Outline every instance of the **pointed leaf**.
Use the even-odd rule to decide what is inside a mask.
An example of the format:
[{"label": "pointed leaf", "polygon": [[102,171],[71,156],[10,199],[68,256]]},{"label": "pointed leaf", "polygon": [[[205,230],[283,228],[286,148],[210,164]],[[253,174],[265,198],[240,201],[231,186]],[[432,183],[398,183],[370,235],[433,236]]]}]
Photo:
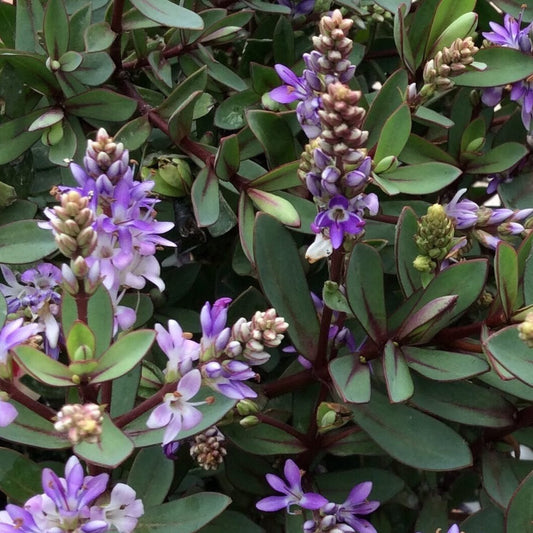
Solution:
[{"label": "pointed leaf", "polygon": [[219,183],[216,175],[206,166],[200,170],[193,183],[191,193],[194,212],[199,227],[204,227],[209,226],[215,223],[219,217]]},{"label": "pointed leaf", "polygon": [[45,384],[57,387],[66,387],[73,386],[72,373],[67,366],[51,358],[39,350],[28,345],[20,345],[13,350],[16,356],[17,361],[26,369],[28,373],[38,380]]},{"label": "pointed leaf", "polygon": [[353,313],[374,342],[379,345],[387,335],[387,324],[385,304],[383,272],[382,262],[378,252],[369,246],[359,243],[354,248],[349,262],[346,280],[346,290],[348,302]]},{"label": "pointed leaf", "polygon": [[533,507],[531,504],[531,499],[533,492],[533,472],[531,472],[522,482],[514,493],[505,514],[505,533],[514,533],[518,532],[533,533]]},{"label": "pointed leaf", "polygon": [[480,156],[473,158],[468,164],[465,171],[471,174],[486,174],[502,172],[509,169],[521,160],[528,152],[527,148],[521,144],[513,142],[509,142],[497,146]]},{"label": "pointed leaf", "polygon": [[49,0],[46,5],[46,9],[44,15],[44,25],[43,29],[46,48],[50,57],[56,60],[67,51],[69,39],[69,23],[67,14],[62,0]]},{"label": "pointed leaf", "polygon": [[86,324],[78,320],[74,324],[68,333],[66,345],[70,360],[73,360],[76,350],[81,346],[87,346],[93,355],[95,351],[95,335]]},{"label": "pointed leaf", "polygon": [[129,371],[140,362],[150,348],[155,338],[155,332],[151,330],[139,330],[129,333],[121,337],[111,345],[109,349],[104,352],[99,359],[97,368],[91,377],[91,383],[99,383],[117,378],[123,375]]},{"label": "pointed leaf", "polygon": [[489,366],[486,361],[478,357],[464,353],[450,352],[428,348],[422,348],[411,346],[403,346],[402,351],[406,358],[409,367],[426,377],[438,381],[453,381],[467,378],[487,372],[489,370]]},{"label": "pointed leaf", "polygon": [[416,290],[421,287],[420,272],[414,268],[413,261],[419,253],[418,248],[415,243],[414,236],[418,230],[418,217],[411,208],[406,206],[402,211],[396,226],[395,247],[396,267],[401,288],[404,296],[408,297]]},{"label": "pointed leaf", "polygon": [[202,18],[194,12],[171,2],[167,0],[130,0],[132,5],[138,9],[144,16],[164,26],[194,30],[203,29],[204,25]]},{"label": "pointed leaf", "polygon": [[255,236],[255,250],[254,255],[259,278],[262,287],[272,306],[276,308],[279,316],[283,316],[290,326],[288,333],[297,351],[312,361],[316,355],[316,340],[319,336],[319,325],[315,310],[296,246],[289,232],[283,228],[279,222],[267,215],[259,214],[256,221]]},{"label": "pointed leaf", "polygon": [[249,188],[246,191],[256,208],[272,216],[284,224],[293,227],[299,227],[301,223],[298,213],[291,203],[277,195],[261,190]]},{"label": "pointed leaf", "polygon": [[0,448],[0,490],[13,502],[23,505],[29,498],[42,491],[41,480],[41,468],[35,463],[20,453],[16,451],[6,448]]},{"label": "pointed leaf", "polygon": [[215,159],[215,173],[217,177],[224,180],[228,180],[235,175],[240,166],[239,149],[239,145],[237,135],[234,134],[229,136],[222,138],[219,145]]},{"label": "pointed leaf", "polygon": [[403,149],[409,137],[411,130],[411,113],[408,105],[404,102],[389,116],[383,125],[377,145],[375,154],[372,159],[376,162],[380,162],[384,158],[390,156],[398,156]]},{"label": "pointed leaf", "polygon": [[31,132],[49,127],[61,121],[64,117],[64,113],[62,109],[58,108],[50,108],[30,124],[27,131]]},{"label": "pointed leaf", "polygon": [[343,401],[350,403],[366,403],[370,401],[371,393],[371,378],[369,365],[360,362],[353,353],[348,355],[336,358],[329,363],[329,372],[335,386],[337,393],[342,397]]},{"label": "pointed leaf", "polygon": [[125,121],[132,115],[137,106],[136,101],[130,98],[107,89],[99,88],[89,90],[83,93],[70,97],[64,101],[64,106],[69,113],[86,118],[110,121]]},{"label": "pointed leaf", "polygon": [[517,253],[511,245],[503,241],[497,245],[494,263],[496,283],[498,292],[506,319],[509,320],[513,312],[518,295],[518,258]]},{"label": "pointed leaf", "polygon": [[414,391],[414,387],[407,363],[400,349],[393,341],[389,340],[385,345],[382,359],[383,369],[387,387],[389,398],[392,403],[397,403],[404,402],[412,396]]},{"label": "pointed leaf", "polygon": [[254,264],[254,255],[253,251],[254,247],[254,235],[255,213],[252,202],[248,195],[243,191],[240,196],[239,200],[238,209],[239,230],[240,242],[243,250],[250,263]]},{"label": "pointed leaf", "polygon": [[412,467],[437,471],[454,470],[472,465],[472,455],[466,442],[458,434],[445,424],[414,409],[401,404],[390,404],[386,397],[374,390],[370,404],[363,404],[355,406],[348,404],[356,423],[362,427],[377,443],[395,459]]},{"label": "pointed leaf", "polygon": [[[204,492],[144,509],[145,513],[140,517],[135,528],[136,533],[182,533],[194,533],[217,516],[231,503],[231,499],[226,495],[215,493]],[[179,530],[175,525],[179,523]]]},{"label": "pointed leaf", "polygon": [[487,341],[483,344],[484,350],[489,353],[492,357],[508,371],[522,382],[533,387],[533,359],[531,356],[531,348],[523,341],[518,337],[518,331],[516,326],[510,326],[500,330],[489,337]]},{"label": "pointed leaf", "polygon": [[0,151],[0,166],[12,161],[21,155],[37,141],[41,135],[41,131],[28,132],[26,128],[41,114],[41,110],[37,110],[25,116],[0,124],[0,144],[3,148]]},{"label": "pointed leaf", "polygon": [[255,189],[259,189],[263,191],[276,191],[301,185],[301,181],[298,177],[297,172],[299,165],[299,161],[295,161],[280,166],[273,170],[254,179],[249,185]]}]

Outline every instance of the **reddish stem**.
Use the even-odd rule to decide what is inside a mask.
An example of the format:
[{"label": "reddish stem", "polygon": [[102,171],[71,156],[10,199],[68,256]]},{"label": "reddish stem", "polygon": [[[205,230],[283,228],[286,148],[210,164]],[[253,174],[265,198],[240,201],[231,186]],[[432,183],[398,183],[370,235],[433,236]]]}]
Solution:
[{"label": "reddish stem", "polygon": [[41,403],[29,397],[12,383],[6,380],[0,379],[0,388],[7,393],[14,400],[23,405],[46,420],[53,421],[57,415],[56,411]]}]

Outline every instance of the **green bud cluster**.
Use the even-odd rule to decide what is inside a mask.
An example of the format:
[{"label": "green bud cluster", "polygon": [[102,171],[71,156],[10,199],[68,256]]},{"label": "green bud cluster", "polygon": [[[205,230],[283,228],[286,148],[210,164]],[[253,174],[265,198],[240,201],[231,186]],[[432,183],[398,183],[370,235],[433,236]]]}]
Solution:
[{"label": "green bud cluster", "polygon": [[518,326],[518,330],[519,338],[527,344],[531,348],[533,348],[533,312],[529,312],[526,316],[525,320],[520,324]]},{"label": "green bud cluster", "polygon": [[418,223],[418,230],[415,236],[415,242],[421,254],[415,260],[413,264],[416,269],[422,272],[433,272],[437,266],[438,262],[443,260],[447,255],[455,242],[454,235],[454,226],[452,220],[447,216],[443,206],[439,204],[434,204],[428,208],[426,215],[422,216]]},{"label": "green bud cluster", "polygon": [[154,157],[148,166],[143,166],[141,170],[141,178],[146,179],[153,180],[155,184],[153,190],[158,193],[166,196],[175,197],[182,197],[190,194],[192,183],[192,175],[190,167],[186,160],[181,157],[171,155],[165,156]]}]

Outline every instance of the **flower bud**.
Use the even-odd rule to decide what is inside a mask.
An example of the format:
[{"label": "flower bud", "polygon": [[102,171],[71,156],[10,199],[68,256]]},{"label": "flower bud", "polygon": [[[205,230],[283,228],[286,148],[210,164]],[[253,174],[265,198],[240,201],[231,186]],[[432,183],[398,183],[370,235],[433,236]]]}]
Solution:
[{"label": "flower bud", "polygon": [[72,444],[76,444],[83,441],[90,443],[99,443],[102,431],[103,415],[104,407],[93,403],[87,404],[73,404],[65,405],[58,413],[54,427],[58,432],[65,433]]},{"label": "flower bud", "polygon": [[251,415],[247,416],[239,421],[239,424],[244,428],[256,426],[256,425],[260,424],[260,420],[255,416]]}]

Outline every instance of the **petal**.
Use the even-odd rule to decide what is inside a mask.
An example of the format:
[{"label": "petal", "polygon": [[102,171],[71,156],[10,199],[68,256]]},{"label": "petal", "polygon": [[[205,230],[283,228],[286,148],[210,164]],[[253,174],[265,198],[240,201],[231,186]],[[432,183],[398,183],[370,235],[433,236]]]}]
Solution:
[{"label": "petal", "polygon": [[175,440],[177,436],[181,430],[182,426],[182,418],[180,413],[176,413],[172,418],[169,424],[167,425],[162,443],[163,446]]},{"label": "petal", "polygon": [[373,527],[371,523],[366,520],[354,516],[345,517],[345,522],[353,528],[359,533],[377,533],[377,530]]},{"label": "petal", "polygon": [[290,489],[296,488],[298,492],[302,492],[301,485],[301,479],[302,475],[299,468],[293,460],[289,459],[285,462],[284,469],[284,473],[285,477],[289,483]]},{"label": "petal", "polygon": [[260,510],[268,512],[272,512],[277,511],[284,508],[288,505],[289,501],[289,497],[285,496],[270,496],[263,499],[256,503],[256,507]]},{"label": "petal", "polygon": [[303,508],[311,510],[315,510],[320,508],[328,503],[328,500],[323,496],[319,494],[315,493],[305,493],[301,498],[298,503]]},{"label": "petal", "polygon": [[183,376],[179,382],[177,387],[177,391],[181,394],[183,400],[188,400],[195,396],[199,390],[201,385],[202,379],[200,371],[198,369],[194,369],[189,372]]},{"label": "petal", "polygon": [[338,249],[342,245],[344,236],[344,231],[340,224],[335,223],[330,226],[330,237],[332,245],[334,249]]},{"label": "petal", "polygon": [[4,401],[0,401],[0,427],[5,427],[12,423],[15,418],[17,417],[18,413],[16,409],[13,405],[8,402]]},{"label": "petal", "polygon": [[358,484],[352,488],[347,499],[343,505],[343,506],[352,506],[357,505],[365,501],[369,495],[372,489],[372,482],[369,481]]},{"label": "petal", "polygon": [[272,99],[273,100],[279,103],[288,104],[300,99],[298,92],[293,89],[292,86],[284,85],[271,90],[269,94]]},{"label": "petal", "polygon": [[274,474],[266,474],[266,479],[269,485],[275,490],[286,495],[289,490],[284,480],[283,480],[278,476]]},{"label": "petal", "polygon": [[147,427],[152,428],[160,428],[168,425],[170,422],[173,415],[173,412],[167,403],[163,403],[158,406],[154,410],[150,415],[146,423]]},{"label": "petal", "polygon": [[188,430],[193,428],[198,425],[201,421],[203,417],[202,413],[194,407],[187,404],[185,404],[181,409],[183,429]]}]

